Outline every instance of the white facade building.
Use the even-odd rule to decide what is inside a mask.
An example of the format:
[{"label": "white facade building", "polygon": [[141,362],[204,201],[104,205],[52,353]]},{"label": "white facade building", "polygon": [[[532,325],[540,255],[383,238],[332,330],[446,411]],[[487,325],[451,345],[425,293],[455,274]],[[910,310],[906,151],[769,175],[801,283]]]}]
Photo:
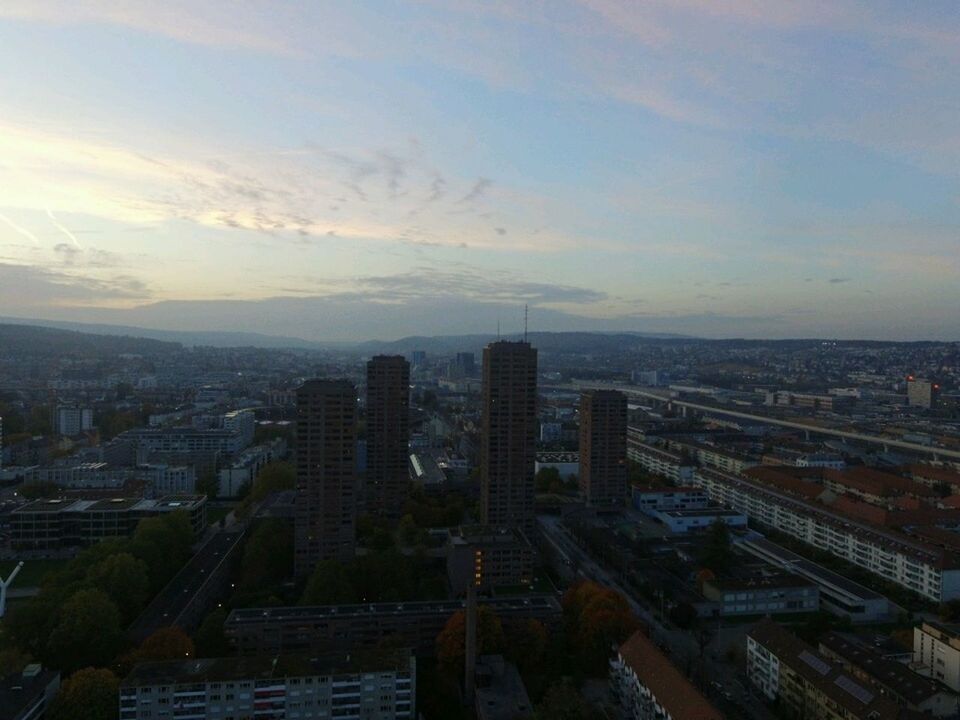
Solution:
[{"label": "white facade building", "polygon": [[122,681],[119,694],[119,720],[239,720],[243,718],[269,718],[273,720],[306,720],[314,718],[362,718],[366,720],[411,720],[415,718],[416,660],[409,650],[379,652],[375,658],[370,653],[331,657],[298,657],[292,656],[210,659],[141,663]]},{"label": "white facade building", "polygon": [[939,548],[909,539],[901,534],[884,531],[774,491],[763,485],[736,476],[700,467],[694,474],[694,483],[705,489],[712,500],[743,513],[759,524],[776,529],[808,544],[828,552],[938,603],[960,597],[960,569],[949,561],[949,556]]},{"label": "white facade building", "polygon": [[919,673],[937,680],[953,690],[960,692],[960,631],[956,627],[952,628],[933,622],[923,622],[921,626],[914,628],[913,661],[915,670]]},{"label": "white facade building", "polygon": [[689,482],[693,475],[694,463],[678,453],[670,452],[644,442],[640,440],[636,431],[628,431],[627,448],[627,455],[628,459],[639,464],[643,470],[649,473],[666,479],[678,484]]},{"label": "white facade building", "polygon": [[61,405],[56,408],[54,420],[54,430],[57,434],[69,436],[77,435],[90,430],[94,427],[92,409],[73,406]]}]

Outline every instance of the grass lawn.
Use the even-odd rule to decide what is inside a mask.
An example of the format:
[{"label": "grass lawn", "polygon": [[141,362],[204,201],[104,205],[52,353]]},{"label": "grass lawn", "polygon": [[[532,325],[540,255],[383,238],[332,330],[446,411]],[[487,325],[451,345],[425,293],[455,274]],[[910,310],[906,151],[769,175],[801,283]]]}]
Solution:
[{"label": "grass lawn", "polygon": [[[61,569],[71,559],[26,559],[13,584],[12,588],[38,586],[44,575],[51,571]],[[0,575],[5,581],[16,565],[17,560],[0,560]]]}]

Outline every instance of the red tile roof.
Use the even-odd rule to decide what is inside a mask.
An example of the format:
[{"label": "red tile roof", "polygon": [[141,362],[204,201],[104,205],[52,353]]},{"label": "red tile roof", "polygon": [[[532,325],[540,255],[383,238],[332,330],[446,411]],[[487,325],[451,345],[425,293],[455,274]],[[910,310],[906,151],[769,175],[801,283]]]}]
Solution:
[{"label": "red tile roof", "polygon": [[649,689],[657,702],[669,712],[672,717],[678,720],[723,720],[723,716],[689,681],[647,637],[638,631],[620,647],[620,655],[637,676],[641,683]]}]

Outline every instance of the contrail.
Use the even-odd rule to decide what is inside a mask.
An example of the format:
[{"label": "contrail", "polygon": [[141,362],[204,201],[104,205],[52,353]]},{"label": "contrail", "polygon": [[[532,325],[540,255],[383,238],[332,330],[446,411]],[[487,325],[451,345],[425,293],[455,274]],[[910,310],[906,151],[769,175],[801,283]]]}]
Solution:
[{"label": "contrail", "polygon": [[36,246],[41,244],[35,235],[29,231],[13,222],[13,221],[1,213],[0,214],[0,219],[15,231],[32,241]]},{"label": "contrail", "polygon": [[78,248],[82,249],[81,245],[73,233],[69,231],[66,227],[57,220],[51,210],[47,208],[47,214],[50,219],[56,228],[63,232],[74,244]]}]

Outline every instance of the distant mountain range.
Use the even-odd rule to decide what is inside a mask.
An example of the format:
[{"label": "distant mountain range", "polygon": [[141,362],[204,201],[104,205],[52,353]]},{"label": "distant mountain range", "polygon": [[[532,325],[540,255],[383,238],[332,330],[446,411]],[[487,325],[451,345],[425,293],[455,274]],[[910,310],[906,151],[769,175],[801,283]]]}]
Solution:
[{"label": "distant mountain range", "polygon": [[[174,350],[179,346],[244,347],[304,349],[337,349],[356,352],[363,355],[383,354],[409,354],[418,349],[431,354],[452,354],[458,352],[478,352],[488,343],[498,338],[495,334],[480,334],[437,336],[413,336],[392,341],[340,342],[314,342],[300,338],[242,332],[161,330],[121,325],[99,324],[0,317],[0,347],[26,350],[32,345],[35,350],[68,351],[72,345],[84,352],[96,347],[109,348],[109,352],[160,352]],[[643,341],[684,339],[688,336],[664,333],[535,332],[528,335],[531,343],[543,352],[614,352],[630,348]],[[519,335],[503,335],[504,339],[518,339]]]},{"label": "distant mountain range", "polygon": [[103,336],[128,336],[132,338],[143,338],[190,346],[283,348],[318,349],[326,346],[300,338],[279,336],[247,332],[201,331],[178,331],[96,323],[84,323],[64,321],[27,319],[0,317],[0,323],[14,325],[53,328]]},{"label": "distant mountain range", "polygon": [[121,334],[99,334],[20,324],[0,324],[0,354],[24,358],[31,357],[68,356],[94,358],[127,354],[148,354],[153,355],[173,352],[182,349],[182,344]]}]

